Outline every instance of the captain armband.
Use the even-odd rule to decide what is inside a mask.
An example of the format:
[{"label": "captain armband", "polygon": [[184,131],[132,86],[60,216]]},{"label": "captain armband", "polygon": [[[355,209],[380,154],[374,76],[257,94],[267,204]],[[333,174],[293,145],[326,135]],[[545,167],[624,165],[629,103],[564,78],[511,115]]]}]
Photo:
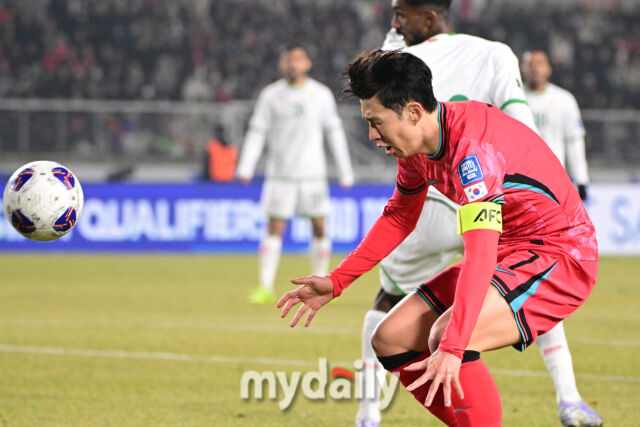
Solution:
[{"label": "captain armband", "polygon": [[476,202],[461,206],[457,211],[457,234],[462,235],[465,231],[480,229],[494,230],[502,234],[502,216],[501,205],[490,202]]}]

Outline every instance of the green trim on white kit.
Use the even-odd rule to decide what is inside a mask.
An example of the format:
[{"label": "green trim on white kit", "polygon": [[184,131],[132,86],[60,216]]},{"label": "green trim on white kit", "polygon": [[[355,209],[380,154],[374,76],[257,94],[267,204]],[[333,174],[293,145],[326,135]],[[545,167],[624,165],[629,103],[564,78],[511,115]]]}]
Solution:
[{"label": "green trim on white kit", "polygon": [[528,105],[528,102],[526,100],[520,99],[511,99],[507,101],[499,108],[502,110],[503,110],[509,105],[513,103],[521,103],[527,105]]},{"label": "green trim on white kit", "polygon": [[404,296],[409,295],[401,289],[397,283],[396,283],[383,266],[382,263],[380,266],[381,270],[387,278],[400,293]]}]

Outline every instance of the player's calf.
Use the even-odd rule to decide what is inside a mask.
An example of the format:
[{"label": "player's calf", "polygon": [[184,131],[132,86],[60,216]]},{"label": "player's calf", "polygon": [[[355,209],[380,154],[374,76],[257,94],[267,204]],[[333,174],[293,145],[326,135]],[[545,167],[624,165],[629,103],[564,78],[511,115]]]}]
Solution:
[{"label": "player's calf", "polygon": [[473,351],[465,351],[459,375],[460,382],[464,392],[464,398],[460,399],[456,392],[451,393],[453,407],[459,427],[481,426],[486,427],[500,427],[502,423],[502,411],[499,391],[487,367],[480,358],[480,353]]},{"label": "player's calf", "polygon": [[[406,371],[404,368],[414,363],[421,361],[430,356],[430,352],[408,351],[388,356],[378,356],[378,359],[384,368],[398,377],[400,382],[406,387],[418,379],[424,372],[422,371]],[[452,406],[444,406],[444,395],[441,388],[436,395],[431,405],[426,408],[449,427],[459,427],[456,418],[454,411]],[[413,391],[414,398],[422,405],[424,405],[431,381],[429,381]]]}]

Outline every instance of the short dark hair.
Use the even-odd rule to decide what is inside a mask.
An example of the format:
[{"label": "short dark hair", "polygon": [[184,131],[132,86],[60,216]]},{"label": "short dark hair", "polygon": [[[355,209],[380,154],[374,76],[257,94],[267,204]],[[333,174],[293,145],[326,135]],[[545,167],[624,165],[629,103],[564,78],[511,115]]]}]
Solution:
[{"label": "short dark hair", "polygon": [[538,45],[532,45],[522,51],[523,55],[526,53],[531,52],[542,52],[546,54],[547,53],[547,49],[545,47]]},{"label": "short dark hair", "polygon": [[451,5],[451,0],[404,0],[407,5],[412,7],[423,6],[427,5],[432,6],[448,11]]},{"label": "short dark hair", "polygon": [[291,52],[291,51],[296,49],[300,49],[306,52],[307,48],[301,44],[296,42],[291,42],[293,43],[288,43],[283,45],[281,49],[282,52]]},{"label": "short dark hair", "polygon": [[311,59],[314,52],[311,51],[309,47],[299,42],[289,42],[284,44],[280,45],[279,49],[280,55],[288,54],[289,53],[296,49],[300,49],[305,52],[306,55]]},{"label": "short dark hair", "polygon": [[401,114],[404,107],[408,102],[414,101],[420,103],[427,111],[432,112],[437,108],[437,101],[433,93],[431,71],[425,63],[414,55],[397,50],[391,51],[384,51],[377,49],[370,52],[362,51],[347,68],[348,82],[349,86],[344,92],[354,95],[360,99],[368,99],[376,96],[384,107],[394,110],[397,114]]}]

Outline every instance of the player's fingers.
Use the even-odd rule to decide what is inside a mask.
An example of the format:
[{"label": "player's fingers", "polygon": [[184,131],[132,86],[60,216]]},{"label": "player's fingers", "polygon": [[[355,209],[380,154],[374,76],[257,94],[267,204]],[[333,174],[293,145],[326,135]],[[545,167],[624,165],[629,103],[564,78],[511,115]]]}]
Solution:
[{"label": "player's fingers", "polygon": [[291,327],[293,327],[298,323],[300,319],[304,314],[307,311],[308,307],[306,304],[303,304],[297,311],[291,323],[290,324]]},{"label": "player's fingers", "polygon": [[309,313],[306,319],[305,325],[303,326],[308,327],[315,315],[317,311],[318,310],[316,310],[312,308]]},{"label": "player's fingers", "polygon": [[451,378],[447,376],[444,380],[442,384],[443,388],[444,402],[444,406],[446,407],[451,406]]},{"label": "player's fingers", "polygon": [[284,294],[277,303],[277,308],[281,308],[281,307],[295,295],[296,291],[291,291]]},{"label": "player's fingers", "polygon": [[419,361],[405,367],[403,370],[410,371],[414,371],[425,370],[427,365],[427,360],[425,359],[420,361]]},{"label": "player's fingers", "polygon": [[428,372],[426,372],[408,386],[405,388],[409,391],[412,391],[418,388],[427,382],[432,379],[432,374]]},{"label": "player's fingers", "polygon": [[286,304],[283,310],[282,309],[281,318],[287,317],[286,316],[291,309],[293,307],[300,302],[300,299],[296,297],[292,297],[294,298],[289,299]]},{"label": "player's fingers", "polygon": [[433,380],[429,388],[425,402],[425,406],[427,406],[427,407],[431,405],[441,383],[442,383],[442,379],[440,376],[436,376]]},{"label": "player's fingers", "polygon": [[298,284],[298,285],[311,284],[313,280],[313,276],[308,276],[304,277],[291,279],[291,283]]},{"label": "player's fingers", "polygon": [[464,392],[463,390],[460,382],[458,376],[453,376],[452,381],[453,386],[456,391],[458,396],[460,399],[464,399]]}]

